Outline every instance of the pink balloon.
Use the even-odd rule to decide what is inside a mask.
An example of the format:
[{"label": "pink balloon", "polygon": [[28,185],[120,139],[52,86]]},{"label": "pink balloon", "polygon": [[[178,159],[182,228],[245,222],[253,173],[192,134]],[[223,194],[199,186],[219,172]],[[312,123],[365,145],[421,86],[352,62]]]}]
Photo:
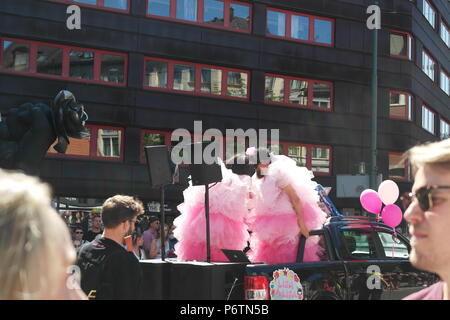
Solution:
[{"label": "pink balloon", "polygon": [[387,205],[394,204],[397,200],[399,196],[399,189],[397,185],[394,181],[390,180],[385,180],[379,185],[378,189],[378,193],[380,198],[385,205]]},{"label": "pink balloon", "polygon": [[401,223],[402,219],[402,211],[397,205],[391,204],[384,207],[382,213],[382,219],[385,224],[392,228],[396,227]]},{"label": "pink balloon", "polygon": [[364,209],[369,212],[375,214],[379,214],[381,210],[382,206],[382,202],[377,192],[371,189],[366,189],[361,193],[360,197],[360,201]]}]

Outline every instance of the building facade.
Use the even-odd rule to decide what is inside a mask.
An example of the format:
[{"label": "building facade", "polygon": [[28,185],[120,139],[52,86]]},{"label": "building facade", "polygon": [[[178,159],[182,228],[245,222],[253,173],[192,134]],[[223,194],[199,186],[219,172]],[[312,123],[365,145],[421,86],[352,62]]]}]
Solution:
[{"label": "building facade", "polygon": [[[256,1],[210,0],[2,0],[0,6],[0,112],[6,117],[8,108],[26,102],[49,102],[60,89],[71,90],[87,109],[91,136],[89,140],[72,140],[67,155],[58,155],[50,148],[41,172],[42,178],[52,184],[55,195],[59,197],[103,199],[117,193],[136,195],[147,202],[158,201],[160,191],[150,188],[143,150],[144,145],[172,145],[171,132],[178,128],[194,129],[194,121],[202,121],[203,130],[214,127],[225,133],[227,129],[279,129],[279,144],[272,146],[315,172],[317,182],[332,188],[331,196],[337,207],[349,213],[361,207],[356,196],[338,197],[340,176],[367,173],[370,163],[371,67],[372,31],[366,27],[367,9],[373,0],[260,0]],[[419,142],[437,140],[448,136],[450,119],[449,79],[450,69],[449,40],[450,8],[448,0],[385,0],[380,2],[382,24],[378,41],[378,147],[377,168],[383,179],[397,180],[402,192],[411,189],[411,176],[406,165],[399,163],[402,153]],[[182,186],[168,186],[166,196],[171,212],[182,199]],[[66,22],[73,14],[66,9],[75,4],[81,8],[81,29],[69,30]],[[234,150],[225,150],[227,156]]]}]

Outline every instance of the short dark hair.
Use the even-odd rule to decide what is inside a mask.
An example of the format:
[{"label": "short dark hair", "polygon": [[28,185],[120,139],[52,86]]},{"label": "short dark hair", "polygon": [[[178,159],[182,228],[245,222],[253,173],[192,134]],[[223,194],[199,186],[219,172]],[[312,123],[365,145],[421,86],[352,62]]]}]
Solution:
[{"label": "short dark hair", "polygon": [[238,175],[247,175],[251,176],[255,173],[256,167],[256,165],[254,165],[250,164],[250,161],[248,156],[243,154],[238,154],[227,160],[226,168],[227,166],[227,168],[232,170],[232,172]]},{"label": "short dark hair", "polygon": [[117,195],[107,199],[104,203],[102,207],[102,218],[104,226],[109,229],[117,227],[120,224],[125,221],[130,220],[144,212],[144,207],[141,201],[132,197],[123,195]]}]

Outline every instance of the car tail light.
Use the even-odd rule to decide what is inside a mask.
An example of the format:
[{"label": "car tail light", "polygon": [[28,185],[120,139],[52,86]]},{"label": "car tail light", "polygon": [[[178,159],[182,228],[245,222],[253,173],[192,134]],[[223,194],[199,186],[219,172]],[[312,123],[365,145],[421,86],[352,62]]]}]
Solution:
[{"label": "car tail light", "polygon": [[267,278],[263,276],[245,276],[244,280],[245,300],[270,300],[269,293],[269,284]]}]

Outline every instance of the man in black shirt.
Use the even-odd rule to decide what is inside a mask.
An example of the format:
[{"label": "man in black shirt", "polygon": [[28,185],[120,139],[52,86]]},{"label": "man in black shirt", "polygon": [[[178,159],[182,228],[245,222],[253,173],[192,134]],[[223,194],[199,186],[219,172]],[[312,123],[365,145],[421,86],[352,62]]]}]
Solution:
[{"label": "man in black shirt", "polygon": [[102,208],[102,217],[105,228],[103,236],[82,247],[79,253],[77,264],[81,270],[81,286],[83,290],[90,299],[114,300],[123,299],[141,299],[141,288],[142,276],[140,266],[138,261],[132,252],[128,252],[122,245],[124,237],[133,234],[135,223],[138,215],[142,214],[144,210],[141,202],[128,196],[117,195],[106,200]]},{"label": "man in black shirt", "polygon": [[90,230],[84,235],[83,240],[89,241],[90,242],[94,240],[97,236],[98,235],[103,233],[103,231],[101,228],[102,218],[99,216],[97,215],[92,218],[92,226]]}]

